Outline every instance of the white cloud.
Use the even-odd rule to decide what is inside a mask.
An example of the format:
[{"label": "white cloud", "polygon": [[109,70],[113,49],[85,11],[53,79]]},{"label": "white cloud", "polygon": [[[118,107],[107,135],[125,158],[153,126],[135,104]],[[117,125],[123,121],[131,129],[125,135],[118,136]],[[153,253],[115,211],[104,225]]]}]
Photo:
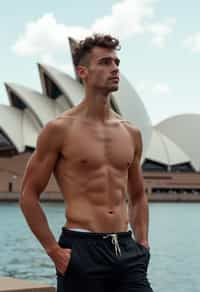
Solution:
[{"label": "white cloud", "polygon": [[192,50],[192,52],[196,53],[200,53],[200,32],[196,32],[189,36],[184,40],[184,46]]},{"label": "white cloud", "polygon": [[148,0],[125,0],[113,5],[111,15],[103,17],[104,18],[98,19],[93,25],[91,30],[96,31],[109,32],[121,38],[125,38],[130,37],[134,35],[144,33],[145,29],[145,20],[153,16],[153,5],[152,5],[154,1]]},{"label": "white cloud", "polygon": [[13,47],[14,52],[20,55],[25,56],[33,56],[39,55],[39,56],[48,54],[53,53],[59,53],[65,51],[67,46],[67,37],[71,35],[79,38],[84,36],[88,34],[88,31],[86,29],[79,27],[68,27],[64,25],[57,22],[53,14],[49,13],[50,14],[46,14],[37,20],[33,22],[33,21],[27,24],[25,30],[24,34],[20,36],[16,43]]},{"label": "white cloud", "polygon": [[153,37],[152,42],[158,46],[163,46],[168,35],[172,30],[172,21],[170,20],[163,24],[161,23],[154,23],[153,19],[155,12],[154,6],[156,2],[155,0],[123,0],[112,6],[111,14],[98,19],[89,28],[76,26],[69,26],[59,23],[56,19],[52,12],[44,15],[40,18],[27,24],[24,31],[13,46],[12,49],[16,54],[23,56],[34,56],[45,59],[48,54],[48,58],[65,53],[67,49],[67,37],[72,36],[77,39],[81,39],[94,32],[104,32],[111,33],[121,39],[133,37],[140,34],[150,33]]},{"label": "white cloud", "polygon": [[160,22],[154,23],[149,25],[148,29],[152,34],[153,35],[152,40],[153,45],[157,46],[155,47],[160,47],[160,48],[164,47],[166,40],[169,34],[172,32],[176,21],[175,18],[170,18],[172,19],[169,19],[163,23],[158,23]]}]

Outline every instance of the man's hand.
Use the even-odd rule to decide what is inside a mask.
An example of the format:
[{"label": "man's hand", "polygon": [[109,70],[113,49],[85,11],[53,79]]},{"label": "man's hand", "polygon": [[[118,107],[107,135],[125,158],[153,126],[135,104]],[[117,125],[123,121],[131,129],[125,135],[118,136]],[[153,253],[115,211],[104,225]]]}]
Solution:
[{"label": "man's hand", "polygon": [[150,247],[147,241],[141,241],[139,242],[138,240],[138,243],[144,247],[149,250],[150,248]]},{"label": "man's hand", "polygon": [[71,254],[72,250],[67,248],[64,248],[58,247],[52,250],[53,251],[48,252],[48,254],[54,263],[57,270],[57,271],[63,275],[64,275],[67,270],[71,257]]}]

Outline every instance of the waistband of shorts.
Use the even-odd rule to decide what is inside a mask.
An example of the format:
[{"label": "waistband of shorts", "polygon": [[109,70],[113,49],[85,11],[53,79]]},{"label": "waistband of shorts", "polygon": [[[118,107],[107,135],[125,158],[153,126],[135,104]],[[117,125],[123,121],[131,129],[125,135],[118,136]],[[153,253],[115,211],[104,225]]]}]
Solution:
[{"label": "waistband of shorts", "polygon": [[117,235],[117,238],[128,238],[132,237],[132,231],[130,230],[123,232],[108,232],[104,233],[98,232],[85,232],[71,230],[65,227],[62,227],[62,234],[67,236],[68,234],[70,237],[79,238],[96,239],[101,239],[105,236],[115,234]]}]

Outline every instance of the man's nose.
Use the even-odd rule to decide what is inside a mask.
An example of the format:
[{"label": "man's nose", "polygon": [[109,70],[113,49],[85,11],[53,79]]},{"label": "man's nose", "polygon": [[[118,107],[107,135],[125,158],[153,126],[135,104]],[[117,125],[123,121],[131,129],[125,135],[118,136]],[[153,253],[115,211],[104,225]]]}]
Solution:
[{"label": "man's nose", "polygon": [[119,72],[119,68],[117,64],[114,62],[112,64],[112,72],[114,72],[118,73]]}]

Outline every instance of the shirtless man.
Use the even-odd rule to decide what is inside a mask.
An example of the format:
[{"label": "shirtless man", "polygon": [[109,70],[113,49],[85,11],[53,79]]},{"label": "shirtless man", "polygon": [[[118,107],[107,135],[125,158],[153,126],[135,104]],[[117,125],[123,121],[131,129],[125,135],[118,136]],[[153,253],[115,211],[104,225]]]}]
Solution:
[{"label": "shirtless man", "polygon": [[[110,94],[118,89],[119,79],[119,59],[116,52],[119,47],[119,41],[108,35],[94,35],[80,42],[75,51],[74,59],[77,72],[85,87],[85,97],[80,104],[62,114],[56,119],[48,123],[42,130],[38,138],[36,149],[27,165],[21,187],[20,206],[31,229],[55,265],[57,276],[57,292],[67,291],[72,292],[101,292],[105,291],[114,292],[134,291],[139,292],[153,292],[147,279],[147,270],[149,261],[148,226],[148,202],[145,194],[140,163],[142,152],[142,141],[140,131],[124,120],[111,109],[110,100]],[[52,173],[53,172],[63,196],[66,210],[66,222],[58,242],[50,230],[47,219],[39,203],[40,197]],[[135,239],[132,235],[132,231],[128,229],[128,222],[132,227]],[[127,191],[129,204],[127,202]]]}]

